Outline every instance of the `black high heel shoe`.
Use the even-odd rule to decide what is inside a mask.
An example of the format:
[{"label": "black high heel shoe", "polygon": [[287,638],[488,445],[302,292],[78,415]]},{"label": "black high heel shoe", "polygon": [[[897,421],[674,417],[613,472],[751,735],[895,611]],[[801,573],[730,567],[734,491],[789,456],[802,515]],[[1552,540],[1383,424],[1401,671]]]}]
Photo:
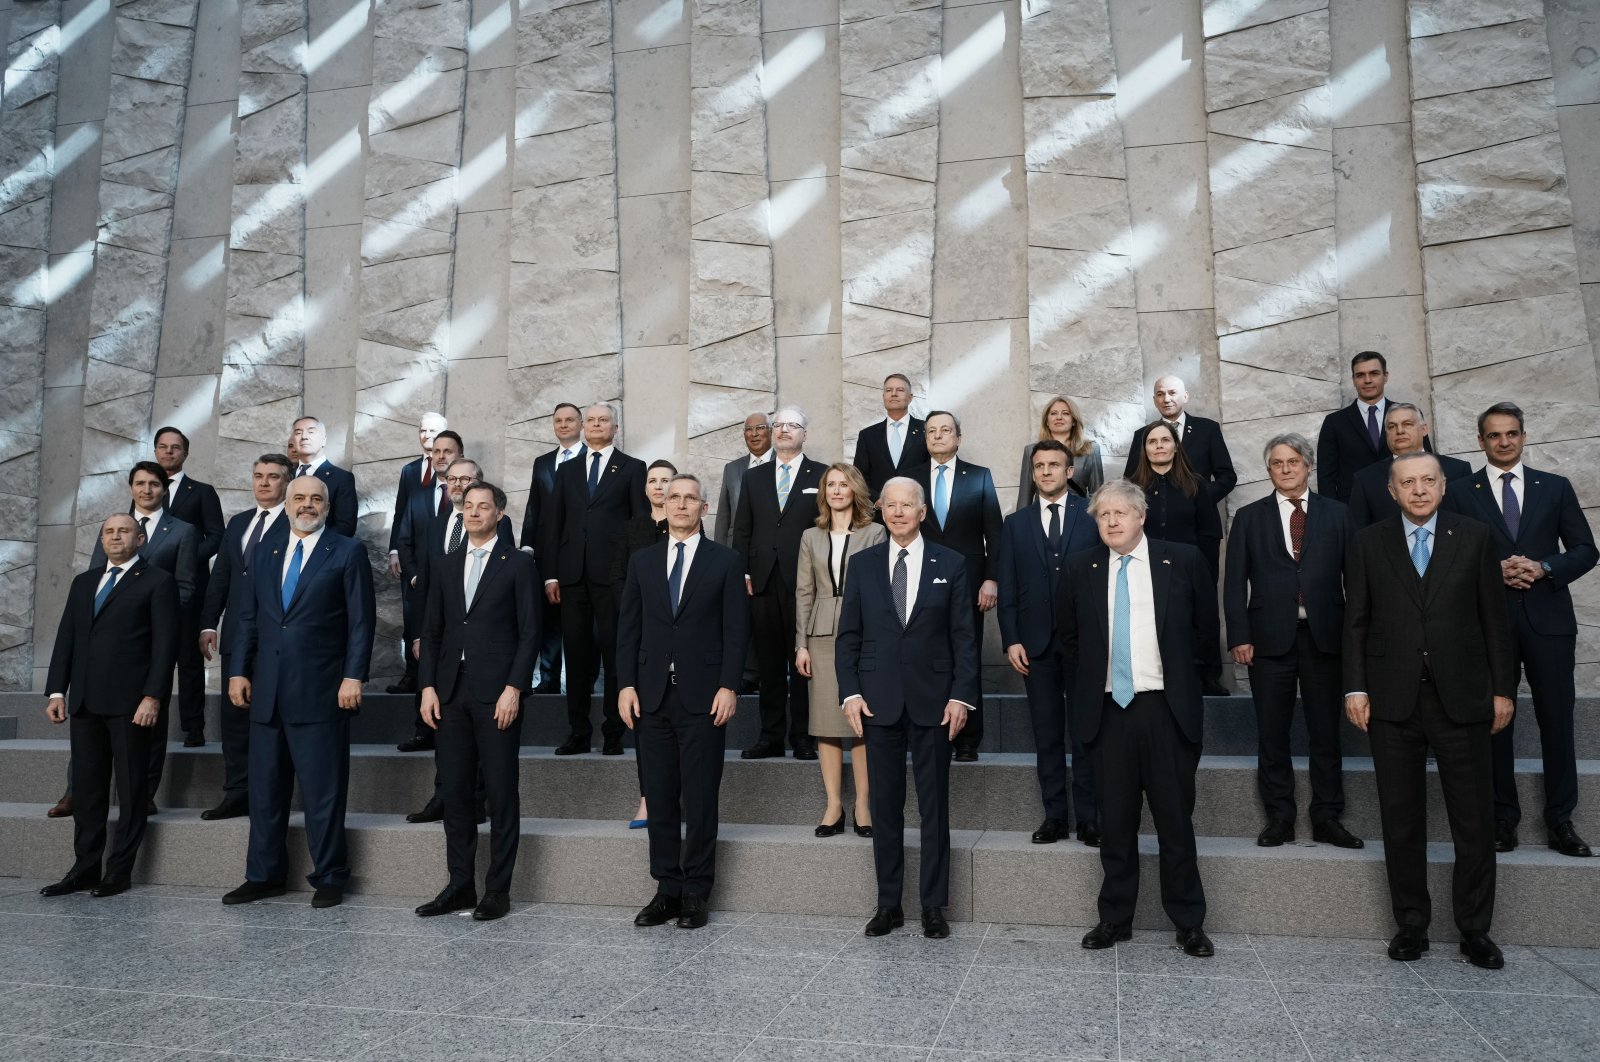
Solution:
[{"label": "black high heel shoe", "polygon": [[858,821],[853,827],[854,831],[858,837],[871,838],[873,835],[873,827],[870,825],[861,825]]},{"label": "black high heel shoe", "polygon": [[833,836],[843,832],[845,819],[844,813],[841,811],[839,819],[835,822],[831,824],[820,824],[815,828],[814,835],[819,838],[823,838]]}]

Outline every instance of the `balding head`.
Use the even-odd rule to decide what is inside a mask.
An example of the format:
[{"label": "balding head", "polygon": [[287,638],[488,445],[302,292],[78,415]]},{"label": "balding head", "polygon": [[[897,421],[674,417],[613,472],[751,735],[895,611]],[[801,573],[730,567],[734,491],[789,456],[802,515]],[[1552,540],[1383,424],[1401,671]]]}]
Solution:
[{"label": "balding head", "polygon": [[1172,420],[1181,415],[1189,399],[1184,380],[1173,374],[1164,374],[1156,379],[1153,389],[1153,402],[1158,413],[1163,419]]}]

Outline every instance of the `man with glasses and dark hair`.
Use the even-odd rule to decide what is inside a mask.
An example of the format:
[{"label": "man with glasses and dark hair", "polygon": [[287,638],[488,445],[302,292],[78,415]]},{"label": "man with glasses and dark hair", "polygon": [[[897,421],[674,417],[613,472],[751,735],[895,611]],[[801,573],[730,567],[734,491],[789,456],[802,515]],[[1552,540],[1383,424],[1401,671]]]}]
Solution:
[{"label": "man with glasses and dark hair", "polygon": [[[419,575],[426,561],[427,542],[435,521],[447,517],[453,511],[453,499],[459,496],[446,482],[445,470],[464,454],[464,443],[459,434],[448,429],[435,433],[430,453],[432,484],[429,488],[416,490],[410,496],[396,535],[402,584],[417,605],[404,613],[405,620],[403,638],[409,670],[413,669],[416,658],[414,646],[419,637],[422,619],[421,603],[426,601],[426,585]],[[400,752],[430,751],[435,745],[434,731],[415,718],[413,735],[396,746]]]},{"label": "man with glasses and dark hair", "polygon": [[[551,419],[551,430],[556,439],[556,447],[534,459],[519,546],[541,564],[549,563],[539,553],[542,543],[542,521],[549,508],[556,470],[571,460],[583,457],[586,451],[582,438],[582,411],[574,403],[562,402],[555,406]],[[540,651],[538,682],[534,692],[544,694],[561,693],[562,641],[559,605],[544,599],[541,619],[542,643]]]}]

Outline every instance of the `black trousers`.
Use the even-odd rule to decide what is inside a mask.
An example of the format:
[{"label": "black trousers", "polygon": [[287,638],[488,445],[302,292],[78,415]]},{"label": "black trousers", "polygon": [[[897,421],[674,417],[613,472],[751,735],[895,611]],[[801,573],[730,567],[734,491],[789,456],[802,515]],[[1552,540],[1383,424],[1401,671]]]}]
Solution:
[{"label": "black trousers", "polygon": [[[984,718],[981,682],[974,708],[979,710],[969,712],[967,721],[953,743],[955,748],[976,751],[980,745],[984,732]],[[972,612],[980,659],[980,681],[981,679],[981,659],[985,628],[984,623],[985,613],[974,604]],[[975,594],[977,586],[982,582],[982,572],[969,573],[969,584]]]},{"label": "black trousers", "polygon": [[1423,682],[1411,717],[1399,722],[1371,718],[1369,732],[1379,800],[1387,872],[1396,924],[1426,930],[1432,915],[1427,879],[1426,759],[1430,748],[1435,760],[1454,843],[1453,910],[1460,932],[1487,932],[1492,921],[1496,871],[1494,844],[1490,721],[1458,725],[1446,715],[1433,683]]},{"label": "black trousers", "polygon": [[[171,699],[170,695],[160,701],[157,720],[152,728],[139,728],[145,732],[147,739],[144,744],[146,751],[146,786],[147,798],[153,800],[159,789],[163,778],[169,738],[170,715],[169,711]],[[69,754],[65,797],[75,798],[75,778],[73,765]]]},{"label": "black trousers", "polygon": [[404,663],[403,680],[411,684],[415,684],[418,671],[418,662],[411,650],[412,641],[420,635],[421,621],[420,613],[425,606],[425,602],[410,583],[410,578],[402,578],[401,583],[403,625],[402,626],[402,655]]},{"label": "black trousers", "polygon": [[868,757],[869,805],[874,825],[873,844],[879,907],[894,907],[902,905],[904,870],[904,809],[906,794],[906,759],[908,747],[920,811],[920,845],[919,902],[923,909],[949,906],[949,783],[951,745],[946,726],[919,726],[904,712],[893,724],[881,724],[867,718],[864,733]]},{"label": "black trousers", "polygon": [[789,746],[796,749],[812,747],[815,743],[809,734],[809,681],[793,667],[795,635],[795,588],[784,583],[781,573],[774,571],[764,589],[751,597],[752,639],[756,650],[759,673],[761,731],[758,743],[783,748],[786,734]]},{"label": "black trousers", "polygon": [[1139,889],[1140,865],[1138,838],[1143,801],[1147,797],[1159,844],[1160,884],[1163,910],[1179,930],[1203,926],[1207,906],[1197,863],[1197,850],[1192,821],[1200,747],[1188,741],[1179,727],[1161,690],[1139,693],[1124,710],[1106,693],[1099,732],[1091,745],[1099,788],[1102,837],[1100,853],[1104,877],[1098,901],[1099,922],[1126,927],[1133,921]]},{"label": "black trousers", "polygon": [[[69,876],[116,880],[130,877],[146,828],[148,746],[152,738],[150,729],[133,724],[132,715],[104,716],[82,711],[70,717],[70,732],[75,861]],[[119,811],[115,840],[101,870],[108,834],[109,793],[114,773]]]},{"label": "black trousers", "polygon": [[[176,685],[180,726],[186,734],[203,732],[205,728],[205,663],[198,647],[200,628],[198,612],[200,604],[197,599],[190,607],[181,609],[177,658],[177,680]],[[203,584],[196,589],[197,598],[203,597],[204,589]]]},{"label": "black trousers", "polygon": [[1290,753],[1290,730],[1298,686],[1309,738],[1311,799],[1309,815],[1313,825],[1340,818],[1344,810],[1340,732],[1342,709],[1340,656],[1319,651],[1306,623],[1298,624],[1294,645],[1288,653],[1273,657],[1257,654],[1250,669],[1250,684],[1258,731],[1258,789],[1268,820],[1293,823],[1297,816],[1294,773]]},{"label": "black trousers", "polygon": [[617,707],[618,689],[616,674],[616,609],[612,586],[582,581],[561,586],[561,627],[567,667],[567,701],[570,733],[581,743],[590,742],[594,729],[590,714],[591,694],[598,667],[604,665],[604,691],[601,730],[604,741],[620,741],[626,728]]},{"label": "black trousers", "polygon": [[[1200,657],[1198,669],[1202,681],[1220,683],[1223,671],[1222,647],[1219,641],[1211,640],[1196,647]],[[1218,586],[1220,578],[1220,541],[1207,540],[1196,546],[1201,551],[1211,577],[1213,591]]]},{"label": "black trousers", "polygon": [[648,835],[651,873],[662,895],[707,898],[713,886],[719,814],[718,802],[726,748],[726,728],[714,725],[709,711],[689,711],[676,685],[670,685],[661,704],[653,711],[642,712],[636,724],[636,740],[645,797],[649,806]]},{"label": "black trousers", "polygon": [[248,709],[236,708],[224,695],[220,711],[220,733],[223,763],[223,801],[242,803],[248,802],[248,764],[251,726]]},{"label": "black trousers", "polygon": [[559,684],[562,664],[562,647],[561,606],[550,603],[546,597],[542,602],[542,640],[536,677],[537,684]]},{"label": "black trousers", "polygon": [[[1542,635],[1530,628],[1524,607],[1511,608],[1515,662],[1528,679],[1542,747],[1545,801],[1543,822],[1551,829],[1571,821],[1578,799],[1574,725],[1575,697],[1575,635]],[[1515,827],[1521,819],[1514,767],[1514,713],[1512,723],[1492,737],[1495,821]]]},{"label": "black trousers", "polygon": [[342,712],[335,721],[287,726],[276,713],[268,723],[251,722],[249,778],[250,829],[246,874],[247,880],[260,883],[285,881],[287,873],[287,837],[291,798],[298,781],[304,813],[304,824],[313,871],[306,879],[315,887],[345,885],[350,875],[345,829],[345,814],[349,775],[349,713]]},{"label": "black trousers", "polygon": [[[1073,670],[1053,637],[1045,653],[1029,657],[1029,674],[1023,678],[1036,748],[1036,769],[1045,817],[1071,823],[1070,808],[1077,807],[1076,823],[1099,825],[1099,812],[1093,758],[1076,738],[1069,737],[1070,717],[1067,701],[1074,679]],[[1071,798],[1069,803],[1067,756],[1069,742],[1071,751]]]},{"label": "black trousers", "polygon": [[477,813],[480,779],[490,818],[490,855],[484,892],[509,892],[520,839],[519,756],[523,714],[504,730],[499,729],[494,719],[495,703],[476,701],[467,696],[464,666],[449,702],[442,707],[437,738],[437,759],[450,884],[465,885],[474,883],[478,840]]}]

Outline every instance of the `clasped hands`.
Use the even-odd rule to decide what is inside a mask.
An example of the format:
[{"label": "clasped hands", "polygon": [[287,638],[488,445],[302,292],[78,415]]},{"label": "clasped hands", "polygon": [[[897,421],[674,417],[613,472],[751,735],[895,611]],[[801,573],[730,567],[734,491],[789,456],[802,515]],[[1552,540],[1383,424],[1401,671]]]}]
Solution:
[{"label": "clasped hands", "polygon": [[1514,555],[1501,561],[1502,576],[1505,585],[1512,588],[1522,590],[1528,589],[1535,582],[1546,575],[1541,562],[1519,555]]}]

